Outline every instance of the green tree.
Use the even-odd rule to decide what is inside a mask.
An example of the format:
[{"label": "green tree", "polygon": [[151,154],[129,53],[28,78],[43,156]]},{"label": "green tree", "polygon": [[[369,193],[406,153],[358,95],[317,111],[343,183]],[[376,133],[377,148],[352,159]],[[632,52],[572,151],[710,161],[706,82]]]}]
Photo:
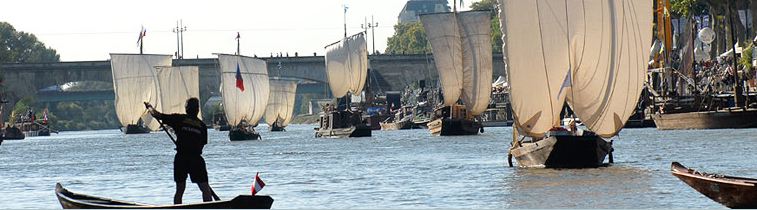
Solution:
[{"label": "green tree", "polygon": [[55,50],[47,47],[41,42],[37,40],[36,36],[32,34],[24,32],[16,31],[12,25],[6,22],[0,22],[0,63],[29,63],[52,62],[58,62],[60,57]]},{"label": "green tree", "polygon": [[393,36],[388,39],[387,48],[384,53],[391,54],[421,54],[430,53],[430,47],[428,47],[428,43],[425,31],[420,21],[419,21],[394,25],[395,32]]},{"label": "green tree", "polygon": [[[387,47],[384,53],[391,54],[423,54],[431,52],[424,29],[420,21],[415,21],[417,22],[398,24],[394,26],[395,32],[392,37],[388,38]],[[497,5],[496,0],[483,0],[478,2],[473,3],[470,7],[473,10],[487,10],[491,11],[491,31],[492,49],[494,53],[502,53],[502,43],[499,19],[497,13]]]},{"label": "green tree", "polygon": [[491,35],[492,49],[494,53],[501,53],[503,44],[502,38],[502,34],[500,28],[500,24],[498,16],[498,5],[496,0],[480,0],[482,1],[475,2],[470,6],[471,10],[488,10],[492,12],[490,12],[491,22],[491,28],[492,30]]}]

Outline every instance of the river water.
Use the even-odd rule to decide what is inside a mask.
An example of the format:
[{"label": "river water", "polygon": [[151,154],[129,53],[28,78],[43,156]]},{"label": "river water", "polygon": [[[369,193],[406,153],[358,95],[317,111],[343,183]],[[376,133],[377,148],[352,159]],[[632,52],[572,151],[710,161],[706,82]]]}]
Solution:
[{"label": "river water", "polygon": [[[703,171],[757,178],[757,129],[680,131],[658,131],[654,129],[624,129],[615,141],[614,165],[596,169],[573,169],[567,170],[511,168],[507,166],[506,153],[510,140],[511,128],[487,128],[483,135],[458,137],[432,137],[427,130],[374,131],[373,137],[342,139],[314,139],[312,125],[291,125],[286,132],[271,133],[262,124],[263,141],[229,142],[225,132],[209,131],[210,141],[204,151],[212,187],[223,200],[239,194],[249,194],[256,171],[268,185],[259,193],[272,196],[275,201],[272,208],[576,208],[725,208],[695,191],[669,173],[670,163],[674,160]],[[54,194],[54,184],[60,182],[71,191],[123,200],[154,204],[171,204],[174,190],[172,175],[173,146],[164,133],[124,135],[117,130],[65,132],[48,137],[34,137],[24,140],[3,142],[0,151],[0,208],[22,209],[35,208],[61,208]],[[190,182],[184,197],[184,203],[201,201],[200,191]]]}]

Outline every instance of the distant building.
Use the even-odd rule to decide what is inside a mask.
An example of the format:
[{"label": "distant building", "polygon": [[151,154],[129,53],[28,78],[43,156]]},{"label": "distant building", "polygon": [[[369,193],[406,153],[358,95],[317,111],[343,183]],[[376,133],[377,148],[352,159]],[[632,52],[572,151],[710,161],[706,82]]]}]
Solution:
[{"label": "distant building", "polygon": [[406,23],[415,22],[419,20],[419,15],[424,14],[444,12],[448,12],[451,11],[447,0],[409,0],[403,8],[398,17],[398,24]]}]

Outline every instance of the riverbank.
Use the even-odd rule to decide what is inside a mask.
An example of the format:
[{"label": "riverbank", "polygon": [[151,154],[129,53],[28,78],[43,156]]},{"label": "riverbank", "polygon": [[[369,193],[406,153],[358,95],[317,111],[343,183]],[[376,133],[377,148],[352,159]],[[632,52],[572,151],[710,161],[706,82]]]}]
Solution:
[{"label": "riverbank", "polygon": [[304,115],[298,115],[294,117],[290,123],[291,124],[317,124],[320,116],[316,114],[314,115],[306,115],[302,114]]}]

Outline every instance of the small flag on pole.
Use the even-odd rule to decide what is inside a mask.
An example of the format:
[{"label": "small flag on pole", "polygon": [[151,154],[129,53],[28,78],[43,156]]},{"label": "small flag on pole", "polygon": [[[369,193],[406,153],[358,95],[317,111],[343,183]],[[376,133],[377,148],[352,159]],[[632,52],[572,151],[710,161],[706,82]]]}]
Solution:
[{"label": "small flag on pole", "polygon": [[251,188],[251,192],[254,197],[258,192],[262,190],[262,189],[265,185],[265,184],[259,176],[259,172],[257,173],[256,174],[255,179],[253,184]]},{"label": "small flag on pole", "polygon": [[236,87],[242,91],[243,92],[245,88],[244,89],[244,84],[243,79],[241,74],[241,70],[239,65],[237,62],[236,75]]},{"label": "small flag on pole", "polygon": [[46,108],[43,113],[43,124],[47,124],[48,120],[48,111]]},{"label": "small flag on pole", "polygon": [[138,38],[137,45],[138,45],[143,41],[143,37],[147,36],[146,35],[146,30],[143,26],[142,29],[140,31]]}]

